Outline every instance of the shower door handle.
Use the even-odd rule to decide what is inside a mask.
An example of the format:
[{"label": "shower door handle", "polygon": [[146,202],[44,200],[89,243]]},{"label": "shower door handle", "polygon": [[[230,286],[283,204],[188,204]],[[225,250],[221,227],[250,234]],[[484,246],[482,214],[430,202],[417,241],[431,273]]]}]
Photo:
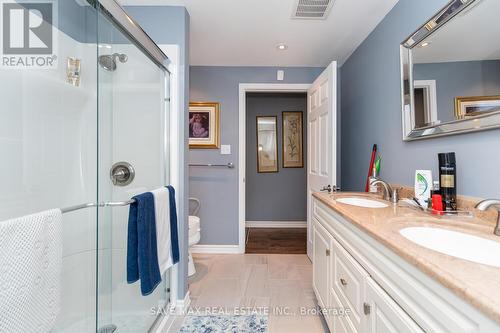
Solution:
[{"label": "shower door handle", "polygon": [[135,176],[135,171],[131,164],[127,162],[116,162],[112,167],[110,171],[110,178],[114,186],[125,186],[130,184],[134,180]]}]

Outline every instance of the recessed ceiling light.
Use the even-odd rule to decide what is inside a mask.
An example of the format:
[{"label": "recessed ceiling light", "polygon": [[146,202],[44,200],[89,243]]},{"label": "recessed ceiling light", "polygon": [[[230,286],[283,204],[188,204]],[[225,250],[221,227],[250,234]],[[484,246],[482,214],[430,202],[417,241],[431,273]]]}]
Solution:
[{"label": "recessed ceiling light", "polygon": [[430,45],[432,43],[430,42],[426,41],[422,43],[421,42],[420,47],[426,47]]},{"label": "recessed ceiling light", "polygon": [[276,48],[281,51],[287,50],[288,48],[288,46],[287,45],[283,43],[280,43],[276,45]]}]

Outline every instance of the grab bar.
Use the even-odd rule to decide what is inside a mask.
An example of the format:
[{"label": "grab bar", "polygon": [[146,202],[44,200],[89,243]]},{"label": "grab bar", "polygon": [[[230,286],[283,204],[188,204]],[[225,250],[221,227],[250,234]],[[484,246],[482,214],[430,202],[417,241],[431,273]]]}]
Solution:
[{"label": "grab bar", "polygon": [[234,164],[233,163],[221,164],[212,164],[208,163],[210,164],[189,164],[190,167],[226,167],[230,169],[232,169],[234,168]]},{"label": "grab bar", "polygon": [[135,199],[129,199],[131,200],[116,202],[108,202],[92,203],[88,203],[62,208],[61,211],[63,214],[71,212],[82,209],[90,208],[95,207],[110,207],[125,206],[130,205],[130,204],[135,202]]}]

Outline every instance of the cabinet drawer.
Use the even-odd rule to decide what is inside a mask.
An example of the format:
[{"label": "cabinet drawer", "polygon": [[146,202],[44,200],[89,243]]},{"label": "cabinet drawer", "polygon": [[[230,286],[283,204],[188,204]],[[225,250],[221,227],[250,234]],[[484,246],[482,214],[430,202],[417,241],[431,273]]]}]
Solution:
[{"label": "cabinet drawer", "polygon": [[333,279],[332,284],[334,292],[337,294],[343,306],[350,309],[351,313],[348,318],[353,324],[357,331],[361,331],[363,311],[363,303],[365,296],[365,279],[370,276],[351,255],[336,241],[334,241],[334,246]]}]

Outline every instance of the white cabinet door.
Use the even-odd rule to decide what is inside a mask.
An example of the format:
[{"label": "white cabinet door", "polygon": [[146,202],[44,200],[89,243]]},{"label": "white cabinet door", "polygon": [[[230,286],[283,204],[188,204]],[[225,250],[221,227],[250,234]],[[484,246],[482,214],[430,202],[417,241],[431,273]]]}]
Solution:
[{"label": "white cabinet door", "polygon": [[313,286],[318,302],[321,307],[328,307],[329,303],[328,292],[329,294],[330,268],[331,263],[330,254],[332,239],[329,233],[317,222],[314,223],[313,244]]},{"label": "white cabinet door", "polygon": [[366,333],[399,333],[403,332],[408,333],[425,333],[392,298],[371,278],[366,278],[366,296],[365,311],[364,313],[366,317]]}]

